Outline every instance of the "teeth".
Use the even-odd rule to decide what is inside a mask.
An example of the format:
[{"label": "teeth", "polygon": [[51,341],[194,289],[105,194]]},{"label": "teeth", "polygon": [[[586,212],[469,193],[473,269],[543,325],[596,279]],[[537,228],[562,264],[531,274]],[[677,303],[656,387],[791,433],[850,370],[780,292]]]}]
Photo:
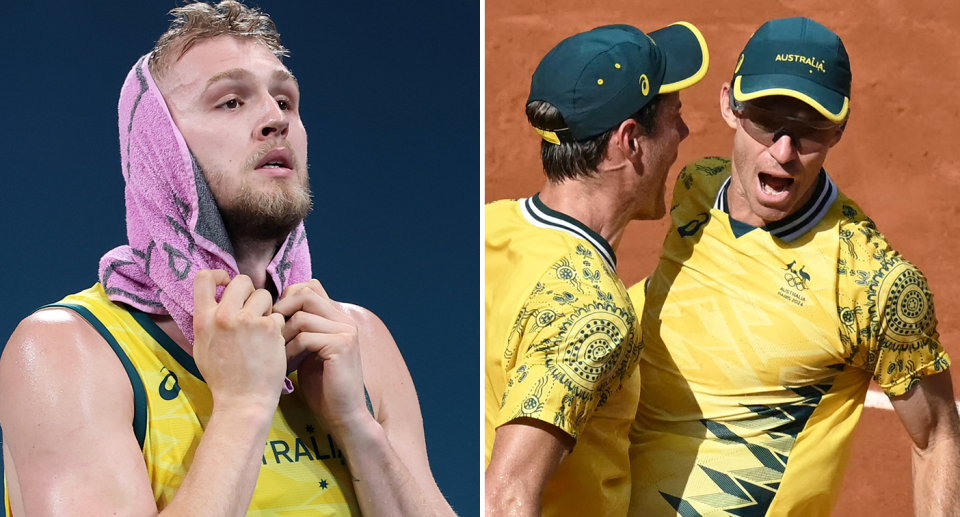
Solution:
[{"label": "teeth", "polygon": [[262,168],[279,168],[284,166],[281,162],[270,162],[268,163],[263,165]]},{"label": "teeth", "polygon": [[768,195],[775,195],[787,191],[792,183],[793,182],[789,179],[780,178],[772,176],[762,175],[759,178],[761,186],[761,190]]}]

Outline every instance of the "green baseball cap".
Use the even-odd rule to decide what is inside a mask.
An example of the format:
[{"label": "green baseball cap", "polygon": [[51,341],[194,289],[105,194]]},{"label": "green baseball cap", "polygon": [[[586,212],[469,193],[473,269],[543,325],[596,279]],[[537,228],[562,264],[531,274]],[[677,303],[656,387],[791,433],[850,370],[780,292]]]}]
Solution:
[{"label": "green baseball cap", "polygon": [[562,41],[543,58],[533,75],[528,103],[535,100],[548,102],[559,110],[568,127],[560,130],[535,129],[545,140],[557,144],[588,139],[617,126],[637,112],[657,95],[679,91],[699,82],[708,71],[709,57],[706,42],[697,28],[686,22],[679,22],[647,35],[630,25],[608,25],[575,35]]},{"label": "green baseball cap", "polygon": [[782,95],[792,97],[807,103],[832,122],[839,123],[846,119],[849,111],[849,102],[852,77],[848,55],[839,36],[829,29],[813,20],[801,17],[770,20],[759,28],[750,39],[742,52],[735,70],[732,88],[734,98],[739,101],[747,101],[765,96]]}]

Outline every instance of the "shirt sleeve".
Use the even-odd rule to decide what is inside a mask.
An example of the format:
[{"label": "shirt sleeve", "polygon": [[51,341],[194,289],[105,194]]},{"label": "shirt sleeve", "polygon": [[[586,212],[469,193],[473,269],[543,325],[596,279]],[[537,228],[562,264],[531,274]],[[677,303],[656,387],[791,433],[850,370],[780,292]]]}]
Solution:
[{"label": "shirt sleeve", "polygon": [[946,370],[950,364],[949,358],[939,341],[933,298],[925,278],[919,269],[892,250],[870,220],[841,229],[840,294],[839,314],[842,325],[841,339],[848,348],[848,362],[869,372],[884,392],[890,397],[901,396],[914,387],[923,377]]},{"label": "shirt sleeve", "polygon": [[565,256],[544,273],[521,310],[510,338],[505,359],[508,380],[502,401],[497,427],[520,417],[535,418],[554,425],[575,438],[579,435],[591,414],[607,400],[635,370],[642,345],[634,310],[622,285],[602,263],[593,251],[580,247],[578,252]]},{"label": "shirt sleeve", "polygon": [[642,317],[645,301],[647,288],[650,277],[646,277],[635,284],[628,289],[629,297],[637,314],[641,314]]}]

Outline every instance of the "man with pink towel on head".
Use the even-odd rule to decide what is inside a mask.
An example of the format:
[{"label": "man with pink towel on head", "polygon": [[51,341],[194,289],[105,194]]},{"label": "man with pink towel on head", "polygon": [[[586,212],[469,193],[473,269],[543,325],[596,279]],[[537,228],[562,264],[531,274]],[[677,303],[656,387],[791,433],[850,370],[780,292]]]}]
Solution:
[{"label": "man with pink towel on head", "polygon": [[34,313],[20,324],[0,355],[0,421],[2,428],[5,515],[245,515],[454,515],[429,471],[417,394],[399,351],[383,322],[364,308],[332,301],[312,274],[303,220],[312,206],[307,173],[307,136],[298,112],[299,84],[280,59],[287,53],[270,18],[233,0],[214,5],[195,3],[170,11],[176,18],[151,53],[140,59],[127,76],[119,103],[119,128],[129,244],[112,250],[100,260],[100,283]]}]

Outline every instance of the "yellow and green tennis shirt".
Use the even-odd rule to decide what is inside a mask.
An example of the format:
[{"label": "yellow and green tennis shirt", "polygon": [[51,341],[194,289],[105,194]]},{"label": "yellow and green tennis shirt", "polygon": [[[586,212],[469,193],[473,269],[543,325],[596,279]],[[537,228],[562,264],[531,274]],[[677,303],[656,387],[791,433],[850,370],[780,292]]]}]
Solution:
[{"label": "yellow and green tennis shirt", "polygon": [[[135,413],[132,428],[141,446],[158,509],[162,510],[170,503],[190,468],[193,458],[213,409],[211,393],[193,359],[158,327],[147,314],[109,300],[99,283],[90,288],[47,307],[67,308],[77,313],[95,328],[114,350],[127,372],[133,388]],[[291,394],[281,396],[264,449],[259,477],[247,516],[336,516],[361,515],[343,453],[309,408],[300,389]],[[4,497],[7,517],[11,515],[8,497]],[[297,385],[296,372],[289,377]]]},{"label": "yellow and green tennis shirt", "polygon": [[631,429],[632,516],[828,516],[837,497],[851,437],[872,378],[890,396],[903,395],[925,376],[946,370],[950,361],[940,344],[932,297],[921,271],[901,257],[855,203],[841,194],[826,172],[821,170],[813,199],[792,216],[759,229],[729,218],[726,191],[730,184],[731,165],[727,159],[707,158],[686,167],[678,178],[671,210],[672,223],[661,252],[659,266],[648,280],[629,290],[641,313],[645,348],[641,364],[642,394],[635,423]]},{"label": "yellow and green tennis shirt", "polygon": [[543,495],[543,515],[626,515],[630,494],[628,448],[628,430],[636,412],[640,386],[635,373],[642,346],[638,321],[623,284],[616,275],[616,259],[613,249],[601,236],[573,218],[550,209],[536,196],[527,199],[498,201],[485,207],[485,465],[489,465],[497,427],[522,417],[538,419],[555,426],[578,440],[572,452],[562,463]]}]

